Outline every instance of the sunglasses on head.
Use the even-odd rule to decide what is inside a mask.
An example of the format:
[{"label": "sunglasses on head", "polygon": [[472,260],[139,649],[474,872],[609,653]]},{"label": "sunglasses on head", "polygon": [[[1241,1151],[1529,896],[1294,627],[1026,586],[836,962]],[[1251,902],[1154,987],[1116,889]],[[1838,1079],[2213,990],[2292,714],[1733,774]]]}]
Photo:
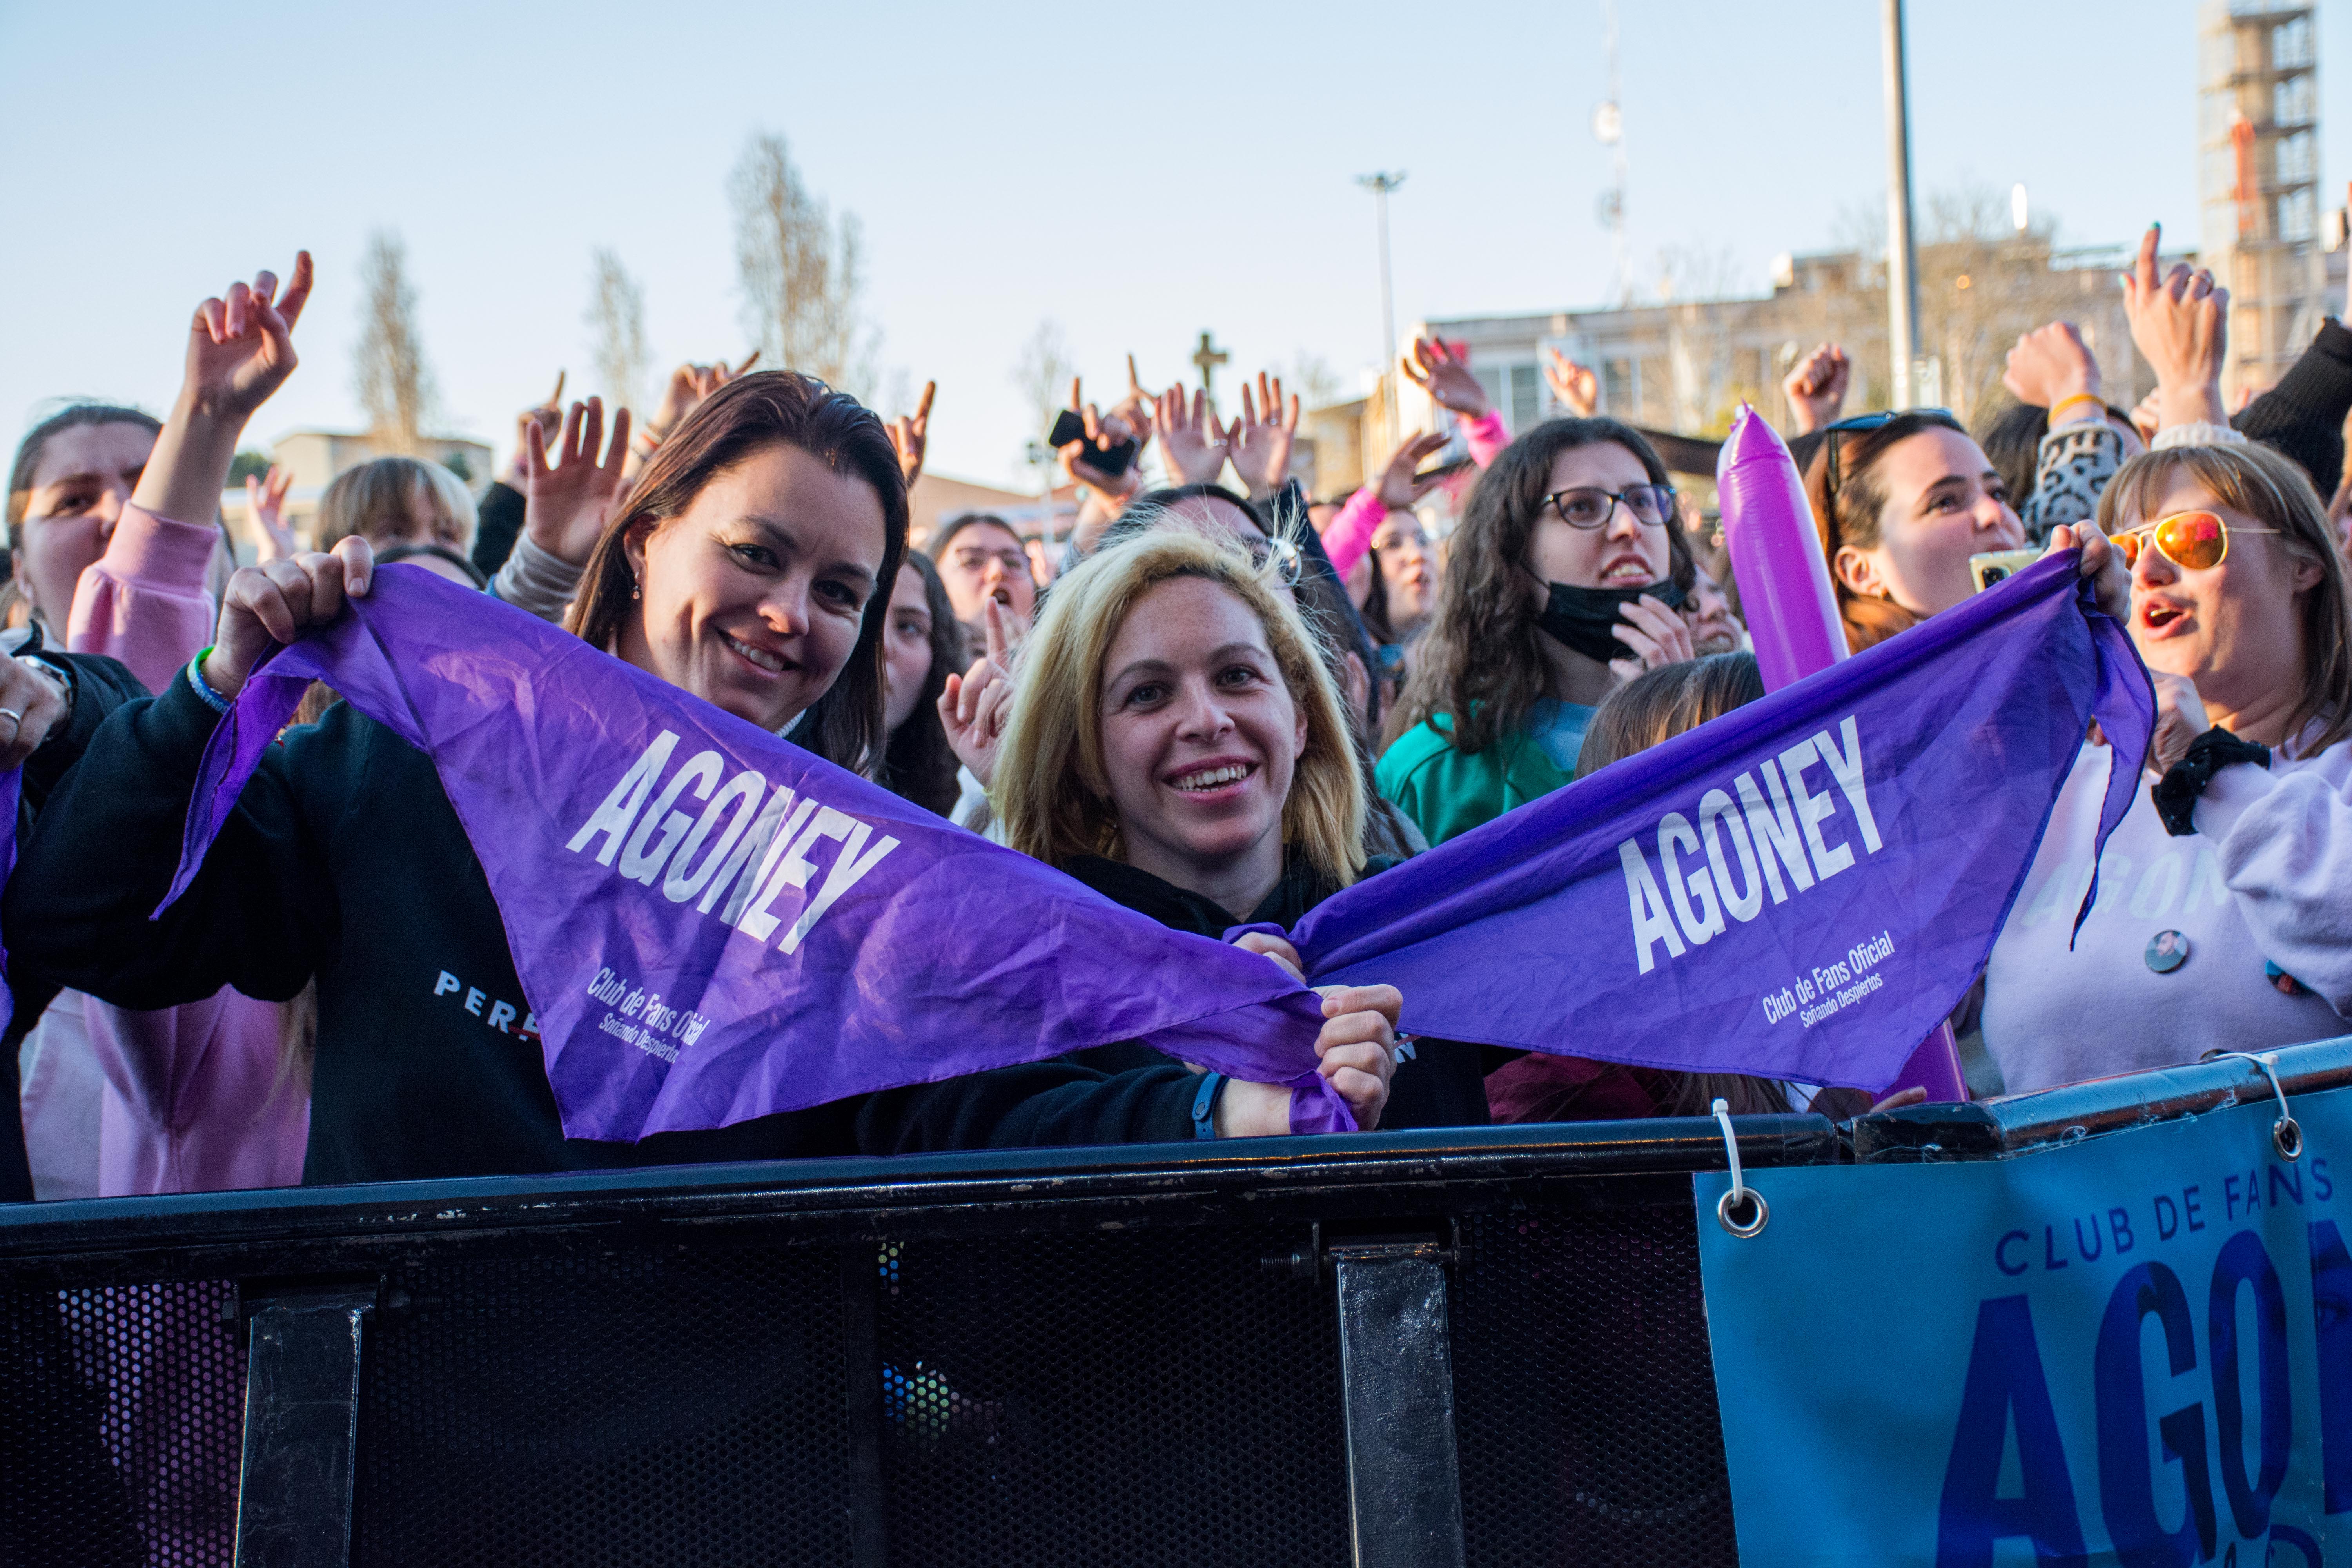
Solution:
[{"label": "sunglasses on head", "polygon": [[1833,423],[1822,428],[1826,451],[1825,496],[1832,510],[1841,478],[1841,437],[1847,434],[1861,434],[1879,429],[1894,420],[1908,415],[1940,416],[1949,420],[1954,417],[1947,409],[1922,407],[1904,410],[1888,410],[1858,416]]},{"label": "sunglasses on head", "polygon": [[2127,566],[2137,566],[2144,541],[2150,542],[2164,559],[2183,569],[2202,570],[2220,565],[2226,558],[2231,533],[2276,534],[2280,530],[2230,525],[2210,510],[2192,510],[2176,514],[2111,536]]}]

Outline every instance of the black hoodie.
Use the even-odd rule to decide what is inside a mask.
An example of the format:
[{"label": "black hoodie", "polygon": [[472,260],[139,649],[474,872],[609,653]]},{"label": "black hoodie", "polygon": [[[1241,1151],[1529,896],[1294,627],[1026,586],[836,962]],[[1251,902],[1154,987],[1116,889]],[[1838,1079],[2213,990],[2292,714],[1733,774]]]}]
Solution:
[{"label": "black hoodie", "polygon": [[48,795],[0,908],[13,963],[121,1005],[152,1009],[210,996],[226,984],[257,998],[289,999],[316,978],[318,1029],[305,1184],[433,1178],[757,1158],[1190,1139],[1196,1079],[1167,1065],[1114,1079],[1061,1060],[1028,1065],[766,1117],[718,1131],[658,1134],[634,1145],[565,1139],[489,884],[427,756],[345,704],[269,749],[188,890],[158,921],[148,919],[173,876],[195,773],[217,716],[181,674],[159,698],[127,703],[97,727],[81,759]]},{"label": "black hoodie", "polygon": [[[1070,876],[1120,905],[1175,929],[1218,940],[1235,924],[1267,922],[1289,928],[1338,889],[1298,854],[1289,855],[1282,880],[1244,922],[1210,900],[1127,864],[1097,857],[1081,857],[1062,868]],[[1413,1043],[1412,1058],[1400,1060],[1379,1125],[1381,1130],[1486,1125],[1492,1121],[1485,1089],[1485,1075],[1524,1053],[1514,1050],[1421,1037]],[[1172,1059],[1140,1042],[1129,1041],[1093,1048],[1065,1058],[1105,1072],[1123,1072],[1168,1063]],[[1377,856],[1368,863],[1367,876],[1398,863]]]}]

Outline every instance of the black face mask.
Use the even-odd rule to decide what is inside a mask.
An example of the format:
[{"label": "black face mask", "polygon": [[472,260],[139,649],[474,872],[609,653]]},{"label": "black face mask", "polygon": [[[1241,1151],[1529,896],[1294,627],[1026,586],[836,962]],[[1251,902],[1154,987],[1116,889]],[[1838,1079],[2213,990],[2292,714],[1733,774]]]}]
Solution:
[{"label": "black face mask", "polygon": [[1549,582],[1548,603],[1538,623],[1540,629],[1569,648],[1604,664],[1632,656],[1633,649],[1614,635],[1616,628],[1628,624],[1620,617],[1621,607],[1644,596],[1654,598],[1669,608],[1679,610],[1689,601],[1687,592],[1670,578],[1639,589],[1594,589]]}]

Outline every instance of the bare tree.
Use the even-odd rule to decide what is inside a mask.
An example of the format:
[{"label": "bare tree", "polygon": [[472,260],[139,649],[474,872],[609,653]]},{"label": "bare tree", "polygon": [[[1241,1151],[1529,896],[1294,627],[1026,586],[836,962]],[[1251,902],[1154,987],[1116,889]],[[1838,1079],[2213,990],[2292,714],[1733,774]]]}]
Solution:
[{"label": "bare tree", "polygon": [[1011,377],[1031,410],[1031,438],[1043,442],[1066,402],[1068,384],[1076,369],[1059,322],[1043,319],[1024,345]]},{"label": "bare tree", "polygon": [[648,357],[644,339],[642,289],[625,268],[616,252],[600,247],[592,253],[592,298],[587,318],[594,332],[593,353],[602,393],[607,405],[635,409],[645,406],[637,399]]},{"label": "bare tree", "polygon": [[423,451],[423,426],[434,416],[438,397],[425,356],[415,318],[415,295],[406,278],[404,247],[397,233],[383,229],[373,234],[362,261],[362,329],[355,369],[356,391],[371,423],[371,437],[380,450],[416,455]]},{"label": "bare tree", "polygon": [[1297,393],[1304,407],[1322,407],[1343,400],[1344,384],[1325,357],[1301,349],[1293,355],[1289,368],[1284,374],[1288,389]]},{"label": "bare tree", "polygon": [[836,226],[825,203],[807,189],[780,134],[765,133],[751,138],[730,177],[730,191],[735,212],[738,261],[746,329],[770,365],[807,373],[856,395],[866,392],[872,378],[876,339],[860,321],[860,229],[856,215],[845,212]]}]

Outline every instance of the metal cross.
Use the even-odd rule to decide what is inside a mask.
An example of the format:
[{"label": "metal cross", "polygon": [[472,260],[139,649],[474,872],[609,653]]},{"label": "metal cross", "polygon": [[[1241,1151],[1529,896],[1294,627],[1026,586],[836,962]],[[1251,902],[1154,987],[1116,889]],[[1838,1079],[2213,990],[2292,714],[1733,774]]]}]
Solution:
[{"label": "metal cross", "polygon": [[1229,353],[1213,347],[1212,334],[1205,331],[1201,333],[1198,350],[1191,361],[1201,370],[1203,394],[1211,392],[1213,368],[1227,363],[1230,358]]}]

